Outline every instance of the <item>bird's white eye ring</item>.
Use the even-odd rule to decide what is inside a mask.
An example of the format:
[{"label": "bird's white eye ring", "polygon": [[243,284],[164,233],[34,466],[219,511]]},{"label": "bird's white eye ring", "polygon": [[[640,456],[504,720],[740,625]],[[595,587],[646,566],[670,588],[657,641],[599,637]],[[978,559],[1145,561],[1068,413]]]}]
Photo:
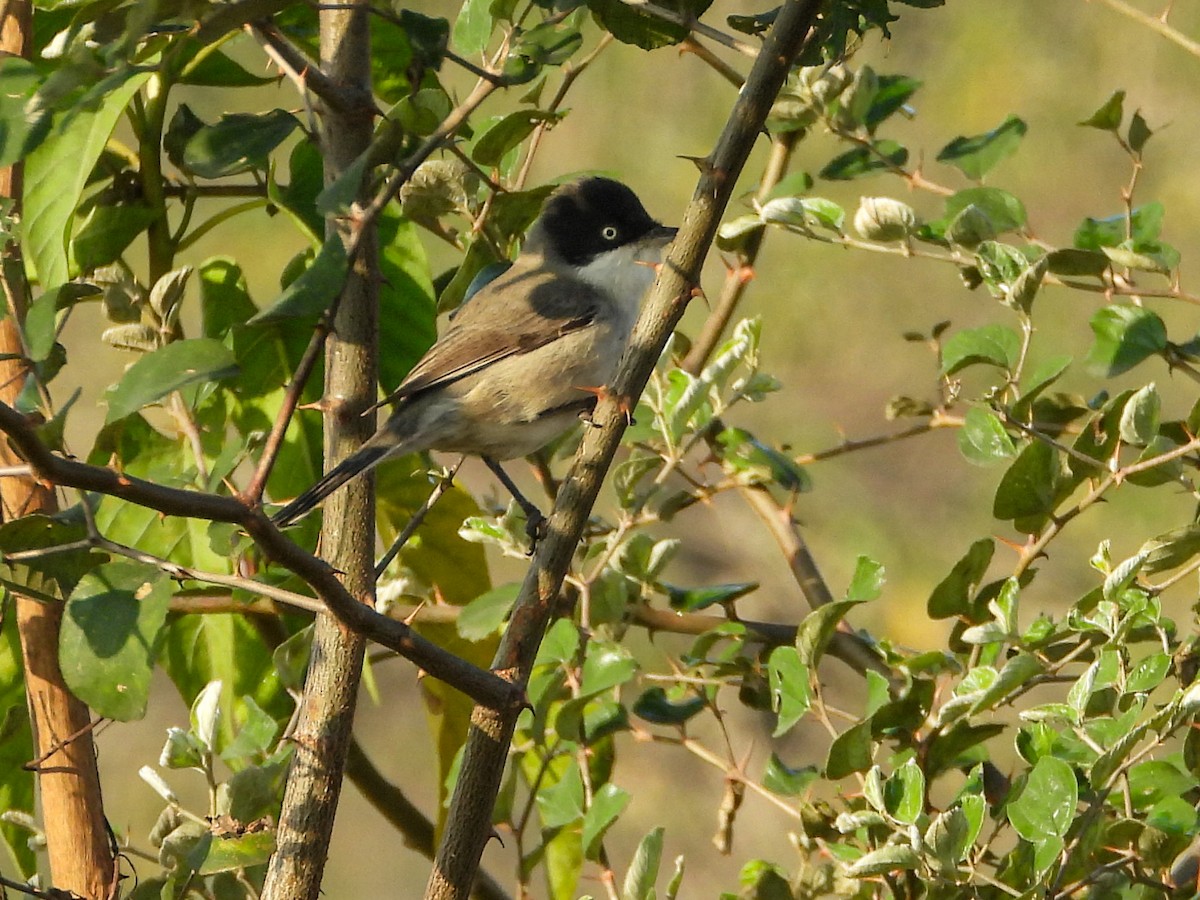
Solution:
[{"label": "bird's white eye ring", "polygon": [[601,236],[607,241],[612,241],[616,240],[619,234],[619,231],[617,227],[612,225],[606,225],[601,230]]}]

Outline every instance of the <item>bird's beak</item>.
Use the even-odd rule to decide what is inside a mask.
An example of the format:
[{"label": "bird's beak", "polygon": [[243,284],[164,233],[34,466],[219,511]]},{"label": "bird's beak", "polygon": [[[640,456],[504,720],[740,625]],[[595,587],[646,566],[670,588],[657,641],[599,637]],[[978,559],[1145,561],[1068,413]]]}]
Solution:
[{"label": "bird's beak", "polygon": [[646,236],[647,240],[657,243],[665,244],[674,239],[679,229],[675,227],[664,226],[660,224],[651,230]]}]

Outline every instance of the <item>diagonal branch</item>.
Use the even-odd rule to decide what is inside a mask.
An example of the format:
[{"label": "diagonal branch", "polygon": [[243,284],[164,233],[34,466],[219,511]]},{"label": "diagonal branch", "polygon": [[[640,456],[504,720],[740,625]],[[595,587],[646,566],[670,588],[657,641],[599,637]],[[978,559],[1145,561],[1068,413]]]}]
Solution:
[{"label": "diagonal branch", "polygon": [[[586,433],[575,463],[557,496],[545,539],[540,543],[516,602],[493,667],[519,685],[525,682],[551,616],[555,600],[628,420],[624,411],[637,401],[670,334],[686,309],[702,265],[734,186],[773,102],[821,7],[819,0],[789,0],[782,6],[732,110],[716,147],[705,162],[699,182],[671,250],[637,322],[610,393],[598,406],[593,420],[602,426]],[[465,900],[490,831],[491,814],[516,721],[516,713],[496,713],[477,707],[451,803],[451,812],[425,896],[427,900]]]},{"label": "diagonal branch", "polygon": [[487,707],[516,710],[522,701],[522,690],[500,678],[474,666],[415,633],[405,623],[392,620],[358,601],[342,584],[330,565],[306,552],[276,529],[262,511],[237,499],[196,491],[167,487],[102,467],[90,465],[57,456],[44,445],[25,417],[6,404],[0,403],[0,431],[5,432],[20,455],[29,463],[37,477],[48,483],[114,496],[167,515],[204,519],[240,525],[270,557],[309,583],[330,613],[345,627],[391,649]]}]

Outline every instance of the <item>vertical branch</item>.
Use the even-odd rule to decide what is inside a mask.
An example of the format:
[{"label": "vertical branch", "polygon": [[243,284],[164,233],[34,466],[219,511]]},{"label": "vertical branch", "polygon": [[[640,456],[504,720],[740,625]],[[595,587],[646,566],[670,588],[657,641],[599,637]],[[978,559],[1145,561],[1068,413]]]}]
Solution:
[{"label": "vertical branch", "polygon": [[[702,263],[730,195],[774,99],[822,4],[817,0],[788,0],[782,7],[730,115],[715,149],[708,159],[672,249],[638,321],[609,396],[597,408],[595,421],[603,426],[586,434],[572,471],[560,489],[545,539],[541,542],[516,600],[493,669],[519,684],[526,683],[569,564],[627,422],[624,409],[639,396],[666,341],[685,310]],[[518,713],[495,713],[476,706],[447,823],[426,891],[425,900],[466,900],[485,845],[491,831],[491,816]]]},{"label": "vertical branch", "polygon": [[[275,851],[261,897],[268,900],[317,900],[347,759],[365,643],[363,638],[342,628],[332,617],[318,617],[298,724],[294,734],[295,752],[285,790]],[[346,281],[326,349],[325,465],[332,466],[358,448],[373,430],[373,417],[360,415],[375,398],[378,271],[375,225],[362,222],[361,213],[368,200],[365,190],[346,220],[329,222],[327,229],[339,231],[347,244],[357,245],[356,261]],[[360,478],[326,502],[321,540],[325,557],[342,576],[346,588],[364,603],[373,604],[374,513],[371,478]],[[321,66],[334,84],[351,89],[370,91],[369,5],[361,0],[320,11]],[[372,114],[325,109],[322,117],[326,183],[332,182],[369,146],[373,127]]]},{"label": "vertical branch", "polygon": [[[64,604],[41,602],[15,595],[16,616],[23,656],[26,692],[34,739],[34,758],[41,760],[36,770],[52,882],[57,888],[90,898],[116,897],[117,883],[114,856],[104,816],[88,708],[66,688],[58,662],[58,640]],[[3,250],[2,277],[7,312],[0,325],[0,401],[12,404],[18,395],[29,372],[23,353],[19,322],[24,311],[27,291],[19,251],[14,243]],[[29,476],[0,479],[0,504],[5,522],[31,513],[54,513],[58,508],[53,490]],[[12,0],[5,4],[0,25],[0,53],[28,56],[32,9],[29,0]],[[0,170],[0,195],[19,200],[22,191],[20,164]],[[5,441],[0,444],[0,464],[13,465],[21,462]]]}]

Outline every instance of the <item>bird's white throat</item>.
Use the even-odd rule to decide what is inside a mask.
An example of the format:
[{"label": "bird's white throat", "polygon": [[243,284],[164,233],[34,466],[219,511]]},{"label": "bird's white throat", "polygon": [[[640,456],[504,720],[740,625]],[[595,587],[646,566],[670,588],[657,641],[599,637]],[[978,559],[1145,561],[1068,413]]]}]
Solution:
[{"label": "bird's white throat", "polygon": [[656,275],[655,265],[661,261],[661,246],[648,246],[643,243],[633,243],[608,251],[576,270],[577,277],[612,297],[631,318],[635,317],[643,296],[653,283]]}]

